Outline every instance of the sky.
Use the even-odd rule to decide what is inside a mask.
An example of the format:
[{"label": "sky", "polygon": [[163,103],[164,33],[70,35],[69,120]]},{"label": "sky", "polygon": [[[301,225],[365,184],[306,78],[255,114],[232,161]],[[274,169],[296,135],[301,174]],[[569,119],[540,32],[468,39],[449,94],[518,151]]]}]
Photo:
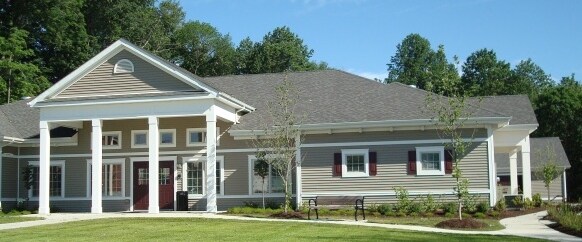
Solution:
[{"label": "sky", "polygon": [[556,80],[575,73],[582,76],[582,1],[557,1],[477,0],[471,1],[383,0],[182,0],[179,2],[186,13],[186,19],[210,23],[222,33],[229,34],[236,45],[242,38],[249,37],[254,41],[260,41],[265,34],[280,26],[289,26],[314,52],[312,60],[326,62],[332,67],[370,78],[384,79],[387,75],[387,64],[396,51],[396,47],[408,34],[417,33],[428,39],[435,50],[442,43],[449,59],[456,55],[462,63],[471,53],[483,48],[495,50],[498,58],[514,66],[522,60],[530,58]]}]

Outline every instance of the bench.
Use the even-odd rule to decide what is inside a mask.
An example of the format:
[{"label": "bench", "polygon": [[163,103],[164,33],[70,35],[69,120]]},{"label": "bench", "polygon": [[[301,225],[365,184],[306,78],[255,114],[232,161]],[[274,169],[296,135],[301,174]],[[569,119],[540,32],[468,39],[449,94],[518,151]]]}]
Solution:
[{"label": "bench", "polygon": [[336,210],[342,208],[354,208],[355,210],[354,216],[356,221],[358,220],[357,217],[358,210],[362,212],[363,220],[365,220],[364,203],[364,196],[318,196],[314,199],[309,199],[308,219],[310,219],[310,214],[312,209],[315,210],[316,218],[319,220],[318,209],[323,208],[327,208],[331,210]]}]

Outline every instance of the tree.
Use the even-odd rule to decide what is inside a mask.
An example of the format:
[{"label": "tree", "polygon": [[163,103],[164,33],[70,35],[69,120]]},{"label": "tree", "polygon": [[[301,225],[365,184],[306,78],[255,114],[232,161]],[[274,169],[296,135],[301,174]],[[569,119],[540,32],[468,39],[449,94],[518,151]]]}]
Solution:
[{"label": "tree", "polygon": [[471,54],[466,60],[462,67],[463,73],[461,79],[464,86],[464,89],[469,96],[502,95],[511,93],[510,89],[512,78],[510,64],[504,61],[498,60],[496,54],[493,50],[481,49]]},{"label": "tree", "polygon": [[449,85],[456,85],[458,82],[458,76],[456,68],[453,64],[449,63],[446,57],[443,45],[439,45],[437,52],[432,49],[429,41],[418,34],[409,34],[397,47],[396,54],[392,56],[388,64],[388,69],[389,75],[385,82],[399,82],[410,85],[414,85],[421,89],[441,92],[441,90],[447,90]]},{"label": "tree", "polygon": [[552,148],[548,146],[545,151],[541,151],[540,157],[543,157],[544,164],[537,172],[537,176],[541,177],[547,190],[548,202],[551,200],[550,194],[550,186],[553,180],[557,178],[559,174],[558,169],[556,162],[557,162],[555,153]]},{"label": "tree", "polygon": [[264,210],[265,208],[265,180],[269,175],[269,165],[265,160],[265,152],[258,152],[257,155],[257,160],[255,161],[254,170],[255,175],[257,175],[262,178],[262,206]]},{"label": "tree", "polygon": [[197,21],[187,23],[176,32],[175,37],[175,42],[177,46],[175,50],[175,55],[172,61],[193,73],[200,76],[214,76],[232,74],[235,72],[236,53],[229,35],[223,35],[215,28],[209,24]]},{"label": "tree", "polygon": [[26,60],[35,54],[32,50],[27,48],[26,39],[28,35],[26,31],[15,28],[11,28],[9,36],[5,37],[0,36],[0,97],[1,103],[5,102],[9,103],[13,100],[18,100],[25,96],[33,96],[40,93],[51,85],[48,81],[42,74],[39,68],[35,65]]},{"label": "tree", "polygon": [[462,220],[462,208],[463,202],[469,195],[468,189],[469,183],[468,179],[464,178],[460,167],[461,159],[467,155],[472,141],[465,141],[466,130],[463,134],[463,129],[466,129],[464,124],[468,117],[471,117],[473,108],[469,103],[469,101],[465,95],[457,89],[442,90],[450,95],[447,97],[436,94],[428,94],[426,100],[427,109],[433,116],[432,120],[436,127],[437,132],[442,139],[447,141],[443,143],[446,149],[445,151],[453,159],[453,178],[455,178],[455,185],[454,190],[457,197],[459,220]]},{"label": "tree", "polygon": [[[536,107],[535,112],[539,123],[539,127],[533,135],[537,137],[541,137],[556,136],[560,138],[572,167],[568,169],[567,180],[568,184],[582,184],[582,148],[582,125],[582,118],[582,85],[576,80],[574,75],[571,76],[562,78],[561,83],[557,86],[548,88],[541,93],[536,100]],[[570,186],[568,190],[570,198],[575,199],[579,197],[582,192],[582,186]]]},{"label": "tree", "polygon": [[235,74],[258,73],[259,71],[258,62],[257,57],[258,59],[258,48],[259,44],[254,42],[248,37],[244,38],[246,39],[241,40],[236,48],[236,69]]},{"label": "tree", "polygon": [[544,91],[544,90],[553,86],[553,82],[550,76],[545,73],[541,67],[534,63],[531,59],[527,59],[527,60],[519,62],[512,71],[512,78],[513,78],[511,90],[513,90],[513,93],[507,93],[510,94],[526,94],[535,105],[535,100],[540,93]]},{"label": "tree", "polygon": [[[297,149],[301,144],[302,140],[302,135],[299,129],[301,122],[301,117],[296,111],[296,104],[298,100],[298,91],[286,76],[280,84],[275,87],[275,97],[273,101],[269,101],[267,105],[268,115],[265,120],[269,120],[265,124],[265,129],[261,133],[257,133],[256,138],[253,143],[257,149],[267,148],[270,151],[262,157],[280,177],[284,186],[285,199],[284,206],[284,212],[287,213],[291,207],[292,193],[291,195],[293,181],[292,176],[293,172],[301,158],[296,156]],[[259,149],[257,153],[262,152]]]}]

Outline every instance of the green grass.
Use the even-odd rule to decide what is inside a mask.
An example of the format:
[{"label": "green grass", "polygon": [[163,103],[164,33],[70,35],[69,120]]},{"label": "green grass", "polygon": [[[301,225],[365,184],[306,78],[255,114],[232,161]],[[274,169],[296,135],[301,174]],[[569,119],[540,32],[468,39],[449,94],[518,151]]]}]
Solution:
[{"label": "green grass", "polygon": [[320,224],[293,222],[275,222],[182,218],[121,218],[117,219],[105,219],[73,222],[12,230],[0,231],[0,241],[103,241],[196,241],[314,241],[422,241],[491,241],[495,240],[504,241],[536,241],[538,240],[527,238],[503,236],[446,234],[396,230],[358,226],[347,226],[331,224]]},{"label": "green grass", "polygon": [[42,218],[34,217],[26,217],[20,216],[4,215],[0,215],[0,224],[11,223],[21,222],[30,221],[39,220]]}]

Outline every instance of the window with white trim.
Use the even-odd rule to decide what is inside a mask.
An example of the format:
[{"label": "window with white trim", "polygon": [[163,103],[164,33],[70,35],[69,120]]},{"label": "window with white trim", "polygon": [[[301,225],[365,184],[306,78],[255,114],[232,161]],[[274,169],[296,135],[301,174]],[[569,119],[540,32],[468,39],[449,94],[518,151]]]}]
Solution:
[{"label": "window with white trim", "polygon": [[[206,177],[205,173],[206,165],[206,159],[186,159],[184,164],[185,170],[185,176],[184,178],[185,188],[188,192],[189,195],[198,196],[202,196],[206,194]],[[223,175],[224,177],[223,158],[221,157],[217,157],[216,162],[215,177],[216,175],[216,191],[217,195],[224,195],[223,186]]]},{"label": "window with white trim", "polygon": [[122,59],[118,61],[117,61],[114,67],[113,73],[116,74],[134,73],[134,66],[132,62],[130,60],[126,59]]},{"label": "window with white trim", "polygon": [[159,133],[160,147],[175,147],[176,145],[176,130],[174,129],[162,129],[158,131],[160,132]]},{"label": "window with white trim", "polygon": [[435,146],[433,147],[416,147],[417,167],[417,175],[445,175],[444,152],[444,146]]},{"label": "window with white trim", "polygon": [[[64,169],[65,165],[64,161],[51,161],[49,172],[49,196],[54,197],[64,197]],[[32,185],[29,191],[29,197],[39,197],[39,173],[40,171],[39,166],[39,162],[35,161],[31,161],[29,164],[31,171]]]},{"label": "window with white trim", "polygon": [[263,190],[267,193],[274,194],[279,194],[284,193],[284,185],[283,181],[281,177],[275,169],[269,164],[268,173],[264,180],[264,182],[262,177],[258,175],[255,171],[256,157],[251,155],[249,158],[249,164],[251,173],[250,176],[251,183],[251,188],[250,194],[262,194]]},{"label": "window with white trim", "polygon": [[[187,130],[186,141],[186,145],[189,146],[206,146],[206,128],[188,128]],[[220,131],[219,127],[216,128],[217,132],[216,136],[217,138],[217,147],[219,144],[219,137]]]},{"label": "window with white trim", "polygon": [[131,131],[132,139],[132,143],[131,147],[134,148],[147,148],[148,146],[148,131],[146,130],[133,130]]},{"label": "window with white trim", "polygon": [[[102,197],[124,197],[125,183],[125,159],[122,158],[118,159],[102,159]],[[90,197],[92,189],[92,165],[91,160],[88,160],[87,179],[88,182],[87,187],[87,196]]]},{"label": "window with white trim", "polygon": [[122,136],[122,132],[120,131],[110,131],[106,132],[102,132],[102,148],[105,149],[121,149]]},{"label": "window with white trim", "polygon": [[369,149],[342,149],[342,177],[365,177],[369,176]]}]

